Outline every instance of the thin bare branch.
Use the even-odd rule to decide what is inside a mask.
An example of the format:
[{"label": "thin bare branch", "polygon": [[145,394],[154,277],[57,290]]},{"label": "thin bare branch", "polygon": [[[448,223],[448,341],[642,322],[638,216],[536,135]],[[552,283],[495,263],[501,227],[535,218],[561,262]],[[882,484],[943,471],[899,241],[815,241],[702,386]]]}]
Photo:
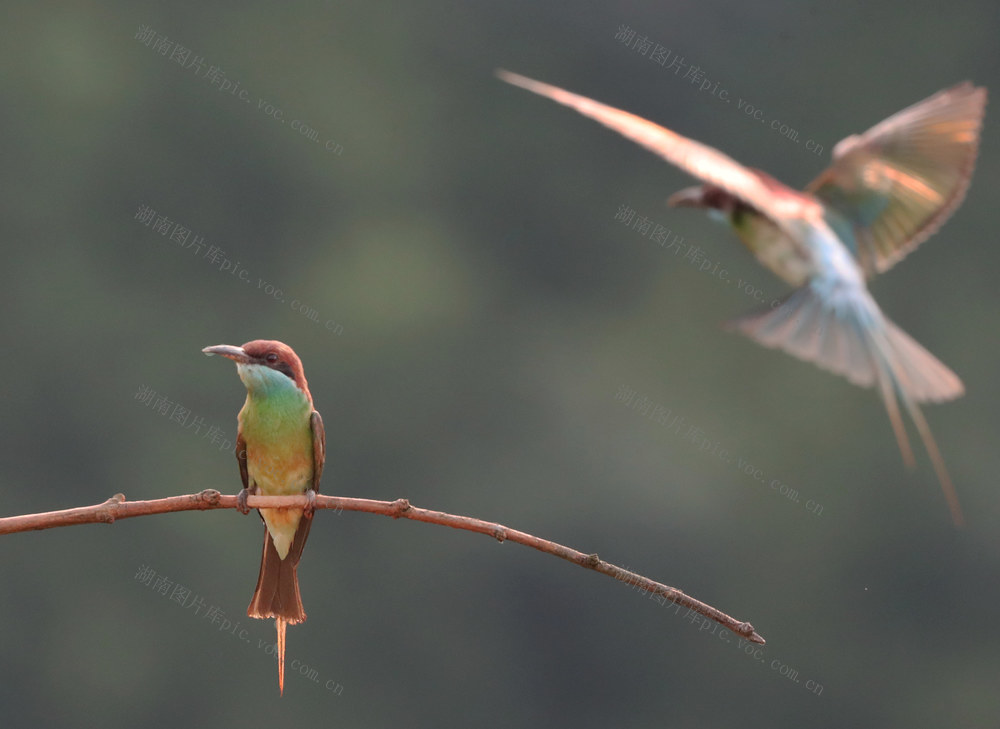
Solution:
[{"label": "thin bare branch", "polygon": [[[748,622],[739,621],[675,588],[660,583],[600,559],[597,554],[586,554],[551,541],[492,522],[411,506],[407,499],[387,501],[316,495],[316,508],[364,512],[446,526],[489,535],[501,542],[508,541],[528,546],[606,575],[685,607],[717,623],[752,642],[763,644],[764,640]],[[44,513],[0,518],[0,535],[11,533],[89,523],[112,523],[119,519],[162,513],[237,507],[237,497],[209,489],[198,493],[144,501],[126,501],[124,495],[119,494],[98,505]],[[266,496],[252,495],[247,502],[250,507],[288,508],[306,506],[306,496]]]}]

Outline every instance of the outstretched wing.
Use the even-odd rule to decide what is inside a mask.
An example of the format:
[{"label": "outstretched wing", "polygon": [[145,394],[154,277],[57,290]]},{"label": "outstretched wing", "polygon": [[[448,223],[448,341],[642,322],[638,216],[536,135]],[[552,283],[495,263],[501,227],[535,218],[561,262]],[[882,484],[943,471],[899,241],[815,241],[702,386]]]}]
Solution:
[{"label": "outstretched wing", "polygon": [[496,75],[506,82],[551,99],[559,104],[570,107],[639,144],[668,162],[703,181],[721,188],[785,227],[787,220],[821,212],[816,202],[769,177],[764,178],[756,171],[744,166],[718,150],[682,136],[643,118],[545,83],[500,69]]},{"label": "outstretched wing", "polygon": [[857,243],[857,255],[867,276],[886,271],[937,230],[962,201],[970,181],[977,154],[980,132],[987,96],[986,90],[964,82],[934,95],[897,113],[861,135],[853,135],[843,140],[834,147],[832,165],[808,186],[807,190],[844,216],[853,227]]},{"label": "outstretched wing", "polygon": [[818,203],[770,178],[764,179],[757,172],[742,165],[716,149],[685,137],[635,115],[541,82],[503,70],[498,70],[497,74],[502,80],[551,99],[597,121],[646,148],[677,167],[707,183],[714,185],[737,197],[784,227],[789,220],[821,212]]}]

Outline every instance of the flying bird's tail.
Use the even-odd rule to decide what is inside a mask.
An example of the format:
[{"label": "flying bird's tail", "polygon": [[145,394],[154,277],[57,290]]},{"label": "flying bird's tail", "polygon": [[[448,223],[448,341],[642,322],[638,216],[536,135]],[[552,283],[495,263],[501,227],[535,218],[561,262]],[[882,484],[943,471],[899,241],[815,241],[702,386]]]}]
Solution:
[{"label": "flying bird's tail", "polygon": [[279,675],[279,689],[283,694],[283,686],[285,655],[285,629],[287,625],[303,622],[306,618],[300,595],[297,574],[297,569],[311,524],[312,516],[303,515],[285,559],[280,559],[270,533],[265,526],[265,541],[256,591],[247,610],[248,617],[264,619],[274,617],[276,626]]},{"label": "flying bird's tail", "polygon": [[913,421],[932,462],[956,525],[963,525],[964,519],[955,489],[931,432],[917,403],[947,401],[963,395],[965,389],[957,375],[886,317],[864,287],[830,279],[816,278],[791,294],[778,307],[742,317],[732,322],[731,327],[768,347],[783,349],[795,356],[838,374],[863,387],[877,386],[884,402],[905,463],[910,468],[915,462],[900,412],[900,401]]}]

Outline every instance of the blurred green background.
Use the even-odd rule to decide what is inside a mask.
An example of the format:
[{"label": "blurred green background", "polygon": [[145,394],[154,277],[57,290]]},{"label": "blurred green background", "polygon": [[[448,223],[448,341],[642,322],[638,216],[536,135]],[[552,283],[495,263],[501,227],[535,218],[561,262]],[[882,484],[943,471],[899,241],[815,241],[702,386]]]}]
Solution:
[{"label": "blurred green background", "polygon": [[[258,568],[262,526],[233,512],[182,513],[0,538],[0,708],[3,726],[465,726],[880,727],[994,726],[1000,711],[1000,642],[991,608],[1000,601],[997,284],[996,190],[1000,182],[995,107],[988,109],[980,160],[967,200],[941,232],[873,286],[886,313],[963,377],[967,397],[926,411],[970,518],[967,530],[954,530],[926,455],[907,473],[876,394],[722,330],[721,322],[786,292],[720,225],[663,201],[691,179],[591,121],[493,78],[495,67],[508,68],[655,119],[800,188],[825,166],[836,141],[964,78],[1000,91],[997,3],[748,3],[744,2],[94,3],[7,4],[2,39],[2,259],[0,495],[5,516],[96,503],[119,491],[136,500],[240,485],[231,445],[244,390],[230,363],[200,354],[205,345],[278,337],[298,350],[329,436],[326,493],[388,499],[489,519],[559,541],[678,587],[756,626],[769,642],[756,654],[609,579],[513,544],[438,527],[357,514],[319,514],[299,573],[309,621],[289,631],[286,695],[278,699],[271,624],[244,618]],[[623,204],[674,232],[730,281],[614,219]],[[650,57],[657,43],[686,65],[678,72]],[[683,78],[692,66],[733,101]],[[616,399],[627,388],[650,405],[647,414]],[[631,46],[614,38],[622,25],[636,32]]]}]

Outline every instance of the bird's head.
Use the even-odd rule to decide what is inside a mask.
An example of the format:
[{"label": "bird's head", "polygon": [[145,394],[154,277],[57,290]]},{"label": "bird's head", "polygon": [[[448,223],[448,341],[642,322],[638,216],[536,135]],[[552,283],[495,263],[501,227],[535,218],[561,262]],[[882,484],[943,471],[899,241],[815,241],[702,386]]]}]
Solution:
[{"label": "bird's head", "polygon": [[706,209],[710,216],[723,222],[730,222],[735,211],[741,207],[747,207],[737,197],[714,185],[704,184],[683,189],[670,196],[667,201],[669,207],[688,207]]},{"label": "bird's head", "polygon": [[251,393],[263,393],[293,384],[309,396],[309,392],[301,360],[291,347],[279,341],[273,340],[253,340],[240,346],[226,345],[216,345],[207,347],[202,350],[206,355],[221,355],[234,361],[241,379]]}]

